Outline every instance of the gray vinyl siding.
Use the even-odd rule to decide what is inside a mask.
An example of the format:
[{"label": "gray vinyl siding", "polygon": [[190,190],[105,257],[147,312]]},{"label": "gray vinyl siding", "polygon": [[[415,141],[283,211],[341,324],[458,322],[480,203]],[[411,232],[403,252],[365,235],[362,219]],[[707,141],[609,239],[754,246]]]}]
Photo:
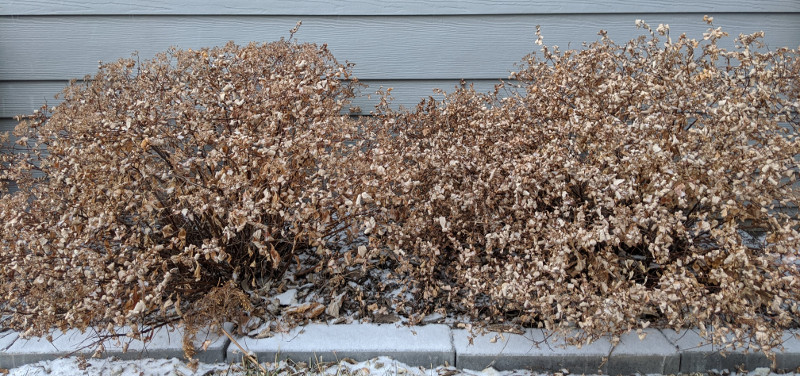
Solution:
[{"label": "gray vinyl siding", "polygon": [[328,15],[340,16],[351,15],[373,16],[400,15],[404,16],[423,15],[478,15],[501,14],[573,14],[578,13],[599,14],[635,12],[642,13],[695,13],[712,12],[716,13],[757,12],[800,12],[800,4],[795,0],[767,0],[763,1],[743,0],[677,0],[667,1],[615,0],[602,1],[592,0],[542,1],[508,0],[402,0],[396,1],[374,0],[358,0],[344,1],[322,0],[291,1],[283,0],[150,0],[110,2],[106,0],[68,0],[52,1],[30,0],[25,1],[11,0],[7,6],[0,5],[0,15],[39,15],[43,14],[62,15],[173,15],[179,14],[202,15]]},{"label": "gray vinyl siding", "polygon": [[0,121],[0,127],[7,128],[11,117],[30,112],[44,103],[55,104],[53,97],[71,78],[79,79],[96,71],[98,61],[113,61],[137,51],[143,59],[174,45],[183,49],[220,45],[230,40],[243,44],[252,41],[270,41],[285,37],[298,20],[304,21],[296,37],[301,41],[327,43],[339,61],[355,62],[354,74],[370,86],[354,104],[367,113],[376,100],[365,97],[381,86],[392,87],[396,104],[412,106],[436,88],[451,89],[462,79],[474,82],[478,90],[488,90],[515,69],[514,64],[535,49],[534,25],[541,25],[545,43],[565,48],[580,48],[582,41],[595,41],[600,29],[607,30],[610,38],[622,42],[641,34],[634,26],[634,20],[643,19],[655,27],[660,23],[669,23],[674,37],[684,32],[691,37],[700,38],[707,27],[701,20],[704,13],[715,17],[715,26],[721,26],[733,36],[763,30],[770,47],[798,47],[800,43],[800,0],[768,1],[592,1],[568,0],[547,2],[455,0],[421,1],[335,1],[171,0],[124,2],[110,2],[103,0],[46,2],[7,0],[0,4]]}]

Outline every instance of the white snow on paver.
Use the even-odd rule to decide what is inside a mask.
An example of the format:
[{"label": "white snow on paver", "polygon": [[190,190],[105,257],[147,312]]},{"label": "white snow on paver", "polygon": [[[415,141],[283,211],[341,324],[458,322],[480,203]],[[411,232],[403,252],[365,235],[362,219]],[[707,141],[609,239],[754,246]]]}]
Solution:
[{"label": "white snow on paver", "polygon": [[[262,347],[270,349],[274,347],[283,351],[306,351],[310,349],[318,351],[336,351],[340,352],[353,351],[407,351],[413,349],[429,351],[452,352],[449,337],[449,328],[444,325],[429,325],[417,328],[375,324],[338,325],[310,324],[303,327],[296,327],[288,333],[258,340],[247,338],[241,338],[238,342],[248,350],[259,351]],[[350,338],[358,338],[358,341],[348,340]],[[235,346],[228,349],[238,350]]]},{"label": "white snow on paver", "polygon": [[4,332],[0,332],[0,350],[5,351],[9,347],[16,341],[18,337],[18,333],[11,331],[6,331]]}]

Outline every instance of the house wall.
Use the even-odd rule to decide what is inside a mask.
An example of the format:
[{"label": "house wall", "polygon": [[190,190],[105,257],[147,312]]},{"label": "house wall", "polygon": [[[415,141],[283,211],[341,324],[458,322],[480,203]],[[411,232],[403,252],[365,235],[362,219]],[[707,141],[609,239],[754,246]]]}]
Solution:
[{"label": "house wall", "polygon": [[[615,41],[626,41],[644,32],[634,27],[634,20],[643,19],[654,27],[661,23],[669,23],[674,36],[684,32],[699,39],[707,27],[702,20],[704,13],[713,16],[716,24],[734,35],[764,30],[770,47],[800,46],[800,0],[745,1],[741,0],[673,1],[669,2],[626,0],[603,1],[573,0],[551,1],[489,0],[410,0],[387,2],[380,0],[335,1],[331,0],[199,0],[120,1],[92,0],[74,1],[6,0],[0,4],[0,131],[14,126],[13,116],[30,112],[44,103],[55,104],[53,97],[69,80],[96,72],[98,61],[113,61],[137,51],[145,59],[173,45],[185,49],[221,45],[230,40],[243,44],[252,41],[271,41],[287,36],[299,19],[303,24],[296,36],[300,41],[327,43],[339,61],[355,62],[354,74],[370,87],[361,92],[367,94],[381,86],[394,88],[395,103],[411,107],[435,88],[452,89],[462,78],[475,83],[478,89],[488,90],[500,79],[507,78],[515,63],[534,50],[535,26],[541,25],[545,44],[578,49],[582,41],[597,41],[597,32],[603,28]],[[367,113],[375,101],[364,96],[354,103]]]}]

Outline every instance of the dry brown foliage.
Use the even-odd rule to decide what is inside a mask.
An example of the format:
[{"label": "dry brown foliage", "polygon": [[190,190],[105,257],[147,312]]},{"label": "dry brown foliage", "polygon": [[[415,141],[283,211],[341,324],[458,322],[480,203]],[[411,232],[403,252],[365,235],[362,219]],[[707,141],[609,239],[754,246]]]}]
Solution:
[{"label": "dry brown foliage", "polygon": [[220,302],[220,295],[239,301],[239,295],[213,293],[230,282],[249,290],[270,279],[279,278],[299,252],[331,253],[326,247],[329,238],[343,228],[353,215],[344,203],[346,190],[334,191],[350,179],[348,150],[358,147],[356,123],[342,113],[357,86],[348,65],[338,64],[326,47],[283,40],[267,44],[233,45],[196,51],[173,49],[139,65],[133,58],[103,65],[89,83],[74,83],[63,91],[64,103],[24,118],[15,131],[19,139],[13,153],[5,153],[3,178],[17,181],[20,191],[4,193],[0,202],[2,261],[2,325],[38,335],[54,326],[79,328],[135,325],[214,315],[223,321],[240,317],[243,305]]},{"label": "dry brown foliage", "polygon": [[[751,338],[766,349],[780,343],[780,329],[798,325],[800,222],[779,209],[799,205],[800,192],[791,185],[797,181],[800,164],[798,50],[757,51],[760,34],[739,37],[737,50],[727,51],[716,46],[724,31],[711,28],[700,42],[682,35],[671,41],[666,24],[653,31],[641,21],[637,24],[652,34],[620,45],[605,37],[574,52],[545,47],[526,58],[511,82],[486,95],[464,86],[439,101],[428,99],[410,113],[394,113],[386,108],[375,131],[379,146],[372,155],[372,177],[366,188],[378,213],[362,226],[372,229],[371,247],[390,247],[402,260],[402,267],[421,312],[444,308],[489,321],[506,321],[567,331],[580,326],[589,340],[651,325],[709,328],[708,338],[718,341]],[[748,248],[740,238],[743,227],[758,228],[769,233],[765,247]]]},{"label": "dry brown foliage", "polygon": [[[285,41],[199,50],[171,50],[141,64],[132,58],[104,65],[90,83],[73,84],[63,92],[64,103],[24,118],[16,130],[18,145],[2,154],[2,179],[16,182],[21,190],[12,193],[5,186],[0,198],[2,326],[40,335],[52,327],[109,328],[114,325],[144,328],[182,320],[192,328],[229,321],[244,322],[261,301],[253,289],[280,278],[299,255],[313,255],[316,265],[301,272],[331,277],[325,293],[340,300],[324,314],[336,317],[344,304],[335,287],[346,282],[345,270],[364,270],[393,263],[409,294],[396,294],[397,312],[425,314],[435,310],[467,315],[486,323],[504,322],[562,330],[585,329],[582,341],[656,325],[679,328],[698,326],[714,342],[754,340],[764,351],[780,345],[780,329],[800,325],[798,249],[800,221],[781,210],[798,205],[800,76],[797,50],[761,48],[761,34],[741,35],[733,52],[717,47],[725,32],[712,27],[701,41],[681,35],[673,41],[665,24],[655,30],[637,21],[651,35],[618,45],[601,32],[602,39],[574,52],[545,47],[527,57],[511,81],[486,94],[463,86],[439,101],[427,99],[410,112],[393,112],[386,97],[370,120],[357,121],[342,114],[357,85],[348,66],[337,63],[326,47]],[[766,245],[750,247],[741,241],[744,227],[768,233]],[[314,318],[323,314],[322,304],[316,303]]]}]

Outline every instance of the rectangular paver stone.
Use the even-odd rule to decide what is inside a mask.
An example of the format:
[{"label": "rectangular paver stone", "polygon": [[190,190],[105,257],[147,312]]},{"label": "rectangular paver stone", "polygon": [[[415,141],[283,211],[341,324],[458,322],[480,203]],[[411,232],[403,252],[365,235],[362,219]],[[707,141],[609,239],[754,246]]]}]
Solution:
[{"label": "rectangular paver stone", "polygon": [[640,339],[636,332],[630,332],[621,336],[620,341],[614,348],[608,361],[606,371],[609,375],[626,374],[677,374],[680,367],[680,355],[675,345],[670,342],[659,330],[653,329],[643,330],[644,338]]},{"label": "rectangular paver stone", "polygon": [[[698,330],[690,330],[684,329],[677,332],[670,329],[661,329],[662,333],[672,342],[676,345],[681,355],[681,363],[680,372],[684,373],[695,372],[705,372],[711,370],[729,370],[734,371],[741,368],[751,371],[761,367],[772,367],[772,362],[762,352],[751,349],[747,343],[743,348],[727,349],[725,355],[720,353],[724,346],[710,344],[700,336]],[[800,342],[793,333],[786,331],[783,336],[784,344],[784,351],[776,351],[776,369],[793,371],[800,367]]]},{"label": "rectangular paver stone", "polygon": [[580,348],[573,346],[565,346],[563,340],[559,337],[541,329],[528,329],[524,334],[498,333],[492,333],[476,336],[470,341],[471,333],[467,330],[453,330],[453,341],[456,353],[456,366],[461,369],[482,370],[489,367],[499,370],[526,369],[539,372],[552,372],[565,369],[574,374],[587,373],[595,374],[599,371],[605,373],[606,365],[604,361],[611,353],[612,345],[607,339],[601,339]]},{"label": "rectangular paver stone", "polygon": [[[50,360],[66,356],[81,355],[91,356],[97,349],[97,337],[94,332],[88,331],[84,333],[73,329],[65,332],[57,331],[52,331],[52,343],[45,338],[37,337],[28,339],[18,338],[6,349],[0,352],[0,368],[11,368],[44,360]],[[103,344],[105,351],[99,355],[103,357],[116,357],[122,359],[155,358],[185,358],[182,344],[183,332],[182,327],[172,328],[162,327],[157,329],[152,333],[152,337],[146,343],[123,336],[116,339],[107,339]],[[226,348],[229,341],[227,337],[204,333],[198,333],[194,344],[198,351],[194,357],[203,362],[221,362],[225,360]],[[209,341],[205,351],[201,348],[206,340]],[[126,333],[128,329],[120,329],[117,333]],[[125,342],[128,344],[127,351],[123,351]]]},{"label": "rectangular paver stone", "polygon": [[[290,359],[296,362],[308,362],[312,364],[349,358],[359,361],[364,361],[380,356],[387,356],[411,366],[435,367],[446,363],[454,365],[454,357],[449,328],[444,325],[429,325],[417,327],[404,327],[391,324],[384,325],[368,324],[337,325],[312,324],[307,326],[296,328],[287,333],[278,333],[269,338],[257,339],[245,337],[235,339],[246,351],[256,356],[259,361],[269,361]],[[239,362],[242,356],[241,350],[234,344],[230,344],[227,357],[229,362]]]},{"label": "rectangular paver stone", "polygon": [[[68,330],[67,332],[55,331],[51,334],[53,342],[51,342],[44,338],[35,337],[27,339],[25,338],[19,338],[9,347],[3,351],[0,357],[0,368],[11,368],[44,360],[50,360],[69,355],[85,346],[91,346],[92,342],[88,333],[82,333],[77,330]],[[91,353],[94,349],[86,349],[82,352],[87,352]]]}]

